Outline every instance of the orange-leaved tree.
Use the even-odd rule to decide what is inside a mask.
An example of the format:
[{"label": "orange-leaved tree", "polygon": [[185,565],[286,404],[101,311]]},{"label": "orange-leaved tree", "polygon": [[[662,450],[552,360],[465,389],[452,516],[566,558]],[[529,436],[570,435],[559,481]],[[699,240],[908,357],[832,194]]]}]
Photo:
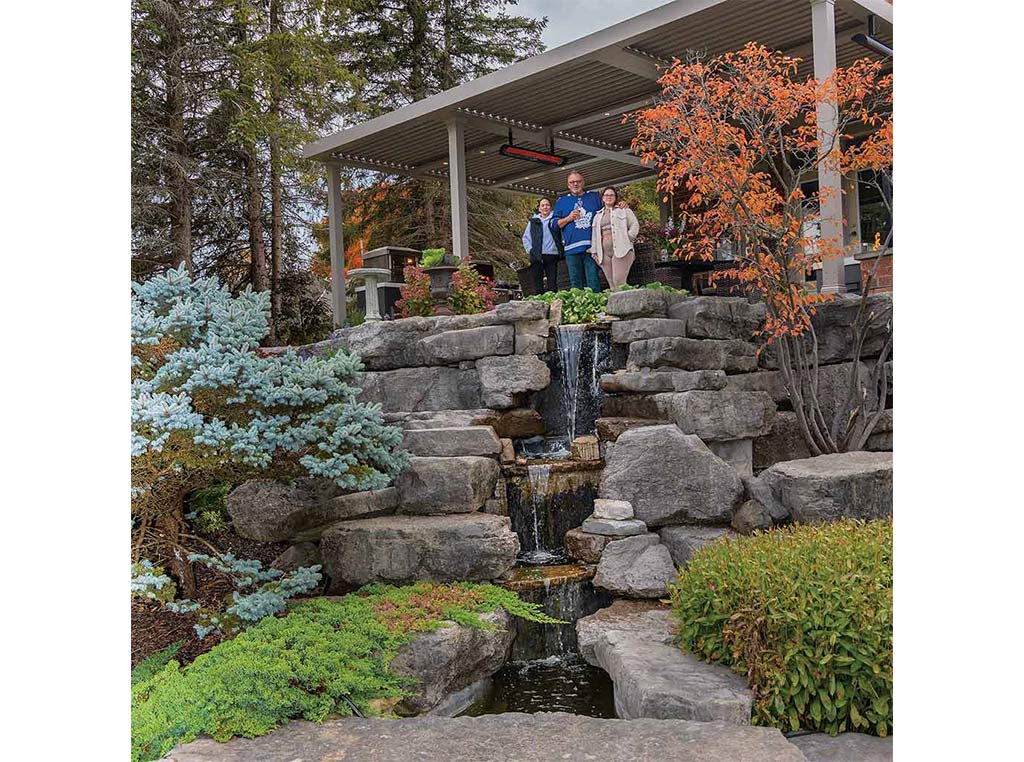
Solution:
[{"label": "orange-leaved tree", "polygon": [[[663,91],[652,107],[627,116],[637,123],[634,152],[659,168],[659,190],[668,193],[682,186],[687,190],[685,235],[677,240],[682,256],[710,259],[723,240],[731,241],[737,261],[729,274],[762,300],[768,310],[763,335],[767,351],[774,352],[802,432],[813,454],[862,449],[884,411],[887,392],[885,364],[891,350],[891,310],[871,309],[866,293],[861,299],[853,325],[851,374],[845,401],[824,406],[819,396],[817,339],[812,319],[819,305],[830,298],[806,283],[806,273],[824,259],[843,255],[843,242],[815,231],[820,203],[827,200],[827,191],[806,191],[821,167],[845,173],[871,169],[871,177],[892,177],[892,76],[882,74],[882,64],[864,59],[837,70],[825,82],[797,78],[799,60],[751,42],[742,49],[709,59],[695,53],[669,67],[660,79]],[[887,332],[874,368],[865,372],[859,361],[866,335]],[[819,125],[820,103],[828,104],[834,119]]]}]

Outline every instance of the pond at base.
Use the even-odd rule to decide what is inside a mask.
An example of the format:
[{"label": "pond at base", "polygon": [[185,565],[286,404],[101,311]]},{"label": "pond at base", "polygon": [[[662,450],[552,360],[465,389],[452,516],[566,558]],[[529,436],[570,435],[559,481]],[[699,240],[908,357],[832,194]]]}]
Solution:
[{"label": "pond at base", "polygon": [[602,718],[615,718],[613,683],[606,672],[585,662],[579,654],[566,654],[535,661],[510,663],[493,676],[491,690],[464,712],[462,716],[476,716],[509,712],[535,713],[540,712],[563,712]]}]

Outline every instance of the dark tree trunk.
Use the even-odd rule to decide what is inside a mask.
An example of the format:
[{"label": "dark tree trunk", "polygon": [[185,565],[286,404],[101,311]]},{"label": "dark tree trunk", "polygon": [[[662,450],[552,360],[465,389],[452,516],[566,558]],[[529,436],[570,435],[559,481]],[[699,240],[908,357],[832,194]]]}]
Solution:
[{"label": "dark tree trunk", "polygon": [[[270,138],[270,178],[271,200],[271,272],[270,276],[271,308],[270,333],[268,337],[268,343],[275,346],[279,344],[278,331],[282,308],[282,299],[280,283],[280,275],[283,252],[283,201],[281,181],[281,154],[278,135],[274,132]],[[279,5],[278,0],[271,0],[269,8],[270,18],[270,34],[275,35],[280,32]],[[273,124],[280,120],[281,98],[275,84],[270,105],[270,115]]]},{"label": "dark tree trunk", "polygon": [[270,289],[270,281],[264,239],[264,229],[262,217],[262,193],[255,145],[244,156],[247,184],[247,213],[249,232],[250,254],[250,272],[251,284],[254,291],[266,291]]},{"label": "dark tree trunk", "polygon": [[196,593],[196,583],[193,565],[188,559],[181,547],[181,535],[184,528],[184,522],[181,507],[174,514],[162,514],[157,520],[157,529],[163,540],[167,549],[167,564],[168,570],[177,580],[179,591],[178,598],[193,598]]},{"label": "dark tree trunk", "polygon": [[180,6],[176,3],[165,6],[166,92],[167,140],[167,156],[169,168],[169,180],[170,202],[168,206],[171,231],[172,253],[172,264],[176,267],[184,264],[190,274],[194,272],[191,249],[191,203],[188,173],[188,149],[185,136],[184,119],[185,87],[182,68],[183,44],[181,29]]}]

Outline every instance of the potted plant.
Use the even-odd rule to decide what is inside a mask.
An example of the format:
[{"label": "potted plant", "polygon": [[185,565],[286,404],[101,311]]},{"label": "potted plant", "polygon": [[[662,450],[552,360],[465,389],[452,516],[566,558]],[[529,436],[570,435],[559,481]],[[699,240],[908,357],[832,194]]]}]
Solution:
[{"label": "potted plant", "polygon": [[457,264],[453,263],[453,258],[442,248],[433,248],[424,250],[421,256],[420,265],[425,273],[429,275],[431,294],[435,301],[442,302],[447,298],[450,288],[452,274],[458,269]]}]

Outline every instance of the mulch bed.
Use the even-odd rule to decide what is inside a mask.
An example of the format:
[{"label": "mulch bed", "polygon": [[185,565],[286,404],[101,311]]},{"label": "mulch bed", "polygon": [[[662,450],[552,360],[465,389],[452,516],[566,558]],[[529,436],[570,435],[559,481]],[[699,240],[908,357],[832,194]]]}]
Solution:
[{"label": "mulch bed", "polygon": [[[194,630],[192,617],[166,611],[158,603],[132,598],[132,623],[131,664],[133,668],[144,658],[167,647],[180,640],[185,642],[175,658],[184,665],[214,647],[221,639],[213,633],[200,641]],[[266,567],[285,550],[289,547],[289,543],[265,543],[247,540],[229,531],[200,535],[223,553],[232,552],[237,558],[258,559]],[[201,564],[196,564],[197,600],[205,606],[219,605],[233,590],[231,583],[221,574],[213,572]]]}]

